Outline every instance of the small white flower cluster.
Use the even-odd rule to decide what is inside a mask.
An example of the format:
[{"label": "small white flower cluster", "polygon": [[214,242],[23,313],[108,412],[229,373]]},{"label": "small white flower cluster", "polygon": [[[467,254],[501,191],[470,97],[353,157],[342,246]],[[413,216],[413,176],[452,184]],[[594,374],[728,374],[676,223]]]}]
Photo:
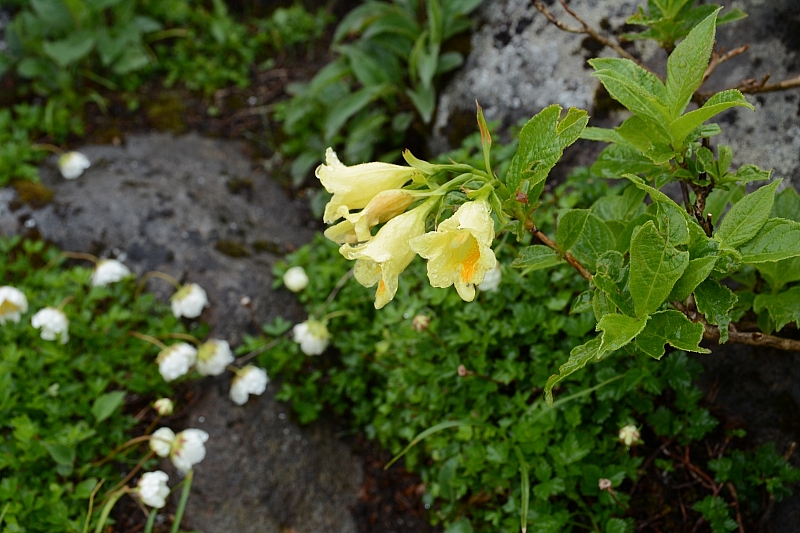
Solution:
[{"label": "small white flower cluster", "polygon": [[170,492],[167,482],[169,478],[165,472],[159,470],[157,471],[144,473],[133,492],[139,497],[144,504],[154,508],[163,508],[166,502],[166,498]]},{"label": "small white flower cluster", "polygon": [[643,442],[640,437],[640,433],[638,429],[632,424],[628,424],[619,429],[619,439],[621,443],[628,447],[637,444],[642,444]]},{"label": "small white flower cluster", "polygon": [[75,151],[71,151],[60,156],[58,160],[58,166],[62,176],[66,179],[75,179],[82,175],[85,170],[90,167],[91,164],[89,160],[84,154]]},{"label": "small white flower cluster", "polygon": [[173,313],[176,318],[184,317],[189,318],[197,318],[202,313],[203,309],[209,305],[206,291],[196,283],[191,283],[182,286],[170,299],[171,308]]},{"label": "small white flower cluster", "polygon": [[322,354],[329,344],[330,334],[324,321],[309,319],[308,320],[294,326],[293,331],[293,336],[294,342],[298,343],[302,351],[307,355],[318,355]]},{"label": "small white flower cluster", "polygon": [[175,467],[181,472],[185,474],[196,464],[202,461],[207,453],[204,444],[209,438],[208,432],[197,429],[187,429],[176,434],[169,427],[161,427],[153,433],[150,440],[150,449],[162,458],[169,456]]}]

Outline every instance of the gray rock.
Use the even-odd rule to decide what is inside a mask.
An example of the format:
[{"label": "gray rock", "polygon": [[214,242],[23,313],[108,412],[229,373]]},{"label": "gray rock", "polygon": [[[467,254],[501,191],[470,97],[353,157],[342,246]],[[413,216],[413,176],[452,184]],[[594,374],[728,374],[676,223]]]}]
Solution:
[{"label": "gray rock", "polygon": [[[261,325],[279,315],[296,322],[305,318],[294,296],[286,290],[271,290],[271,268],[283,250],[291,250],[311,240],[305,208],[289,199],[281,188],[262,171],[254,170],[238,144],[189,135],[175,139],[166,133],[129,137],[124,146],[81,146],[93,165],[79,178],[70,182],[60,177],[53,159],[41,169],[43,183],[54,190],[54,202],[40,209],[19,206],[13,188],[0,189],[0,233],[9,234],[38,230],[42,236],[65,250],[117,256],[138,274],[158,269],[184,281],[197,282],[206,289],[211,304],[200,317],[212,325],[212,335],[237,345],[244,333],[255,333]],[[190,412],[184,425],[208,431],[207,457],[197,468],[184,527],[191,527],[203,533],[355,532],[355,523],[349,507],[355,504],[362,477],[361,463],[335,435],[331,425],[323,423],[301,428],[286,418],[285,408],[274,400],[275,384],[270,384],[265,394],[238,408],[227,397],[230,376],[196,382],[202,396]],[[148,285],[166,298],[174,291],[166,282],[155,280]],[[219,251],[220,242],[246,255],[234,258]]]},{"label": "gray rock", "polygon": [[[563,32],[549,23],[528,0],[495,0],[484,4],[477,13],[483,24],[471,39],[472,51],[465,65],[441,94],[430,147],[435,154],[453,148],[463,136],[476,130],[474,119],[476,98],[484,109],[487,119],[501,121],[501,131],[553,103],[587,109],[594,116],[589,125],[609,127],[620,123],[624,116],[613,112],[609,118],[599,118],[606,114],[595,108],[595,95],[599,84],[585,60],[595,55],[596,43],[584,35]],[[728,88],[747,78],[760,78],[769,73],[773,82],[796,76],[800,72],[798,29],[800,5],[793,0],[735,0],[724,4],[729,8],[739,7],[751,15],[747,19],[719,28],[718,46],[730,49],[751,42],[750,51],[718,67],[707,87],[712,90]],[[784,92],[746,96],[757,108],[756,114],[742,107],[728,111],[721,119],[722,133],[714,142],[732,145],[735,155],[734,164],[748,163],[774,169],[776,177],[788,178],[786,182],[800,183],[800,122],[797,117],[800,88]],[[571,8],[595,28],[603,27],[612,33],[620,33],[626,19],[640,2],[611,0],[585,0],[571,3]],[[666,55],[651,43],[636,42],[636,49],[645,61],[658,72],[664,72]],[[579,143],[578,150],[591,152],[577,159],[583,164],[589,163],[603,145],[598,143]],[[570,26],[579,25],[553,1],[550,11]],[[614,57],[614,51],[603,49],[598,55]],[[463,131],[459,131],[457,124],[467,124]]]}]

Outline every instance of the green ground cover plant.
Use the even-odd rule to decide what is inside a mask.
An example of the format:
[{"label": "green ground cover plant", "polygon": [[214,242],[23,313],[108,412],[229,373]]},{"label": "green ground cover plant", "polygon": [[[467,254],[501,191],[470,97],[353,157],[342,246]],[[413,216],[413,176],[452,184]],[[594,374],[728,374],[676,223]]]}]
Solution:
[{"label": "green ground cover plant", "polygon": [[[136,295],[136,279],[129,277],[121,282],[102,286],[91,285],[92,269],[64,264],[65,256],[45,243],[5,237],[0,240],[0,279],[27,295],[28,307],[18,322],[8,319],[0,326],[0,519],[3,533],[21,532],[85,531],[84,526],[94,528],[99,515],[95,514],[85,523],[91,495],[102,479],[104,483],[95,500],[97,512],[104,493],[123,480],[141,458],[132,447],[102,465],[98,461],[131,438],[133,430],[143,433],[141,415],[158,396],[170,396],[172,387],[161,378],[149,345],[130,335],[131,331],[160,337],[187,332],[183,324],[149,293]],[[36,311],[48,307],[59,307],[69,320],[68,341],[44,340],[30,322]],[[151,459],[144,466],[150,469],[157,462]]]}]

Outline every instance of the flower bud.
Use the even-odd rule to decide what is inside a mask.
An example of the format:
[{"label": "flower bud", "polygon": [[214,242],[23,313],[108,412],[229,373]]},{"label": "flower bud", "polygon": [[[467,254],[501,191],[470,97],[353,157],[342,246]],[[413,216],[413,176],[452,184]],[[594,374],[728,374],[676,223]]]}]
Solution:
[{"label": "flower bud", "polygon": [[10,321],[19,323],[22,314],[28,311],[28,303],[25,294],[20,290],[10,286],[2,286],[0,289],[0,325],[4,325],[6,321]]},{"label": "flower bud", "polygon": [[91,282],[92,286],[104,286],[108,284],[117,282],[131,275],[131,271],[121,262],[113,259],[106,259],[98,262],[92,275]]},{"label": "flower bud", "polygon": [[417,314],[419,315],[414,316],[412,320],[412,324],[413,328],[416,332],[421,332],[427,330],[430,324],[431,319],[427,316],[422,314]]},{"label": "flower bud", "polygon": [[191,283],[183,286],[170,298],[171,309],[175,317],[197,318],[202,312],[204,307],[208,306],[208,300],[206,291],[197,284]]},{"label": "flower bud", "polygon": [[283,276],[283,282],[287,289],[296,293],[304,289],[309,284],[309,279],[305,271],[302,266],[295,266],[288,269]]},{"label": "flower bud", "polygon": [[75,179],[82,175],[85,169],[90,168],[90,161],[84,154],[74,151],[66,153],[59,157],[58,164],[59,169],[62,175],[66,179]]},{"label": "flower bud", "polygon": [[300,344],[301,350],[307,355],[319,355],[324,352],[329,342],[330,334],[324,322],[316,320],[310,319],[302,323],[295,325],[293,329],[293,338],[296,343]]},{"label": "flower bud", "polygon": [[237,373],[232,382],[230,392],[230,397],[235,404],[240,405],[244,405],[249,398],[249,395],[260,395],[266,390],[266,386],[269,381],[267,374],[264,370],[251,365],[246,365],[242,370]]},{"label": "flower bud", "polygon": [[62,344],[66,344],[69,339],[68,329],[69,327],[69,321],[65,314],[60,310],[52,307],[47,307],[37,312],[31,319],[31,325],[36,329],[41,329],[40,335],[43,340],[56,340],[56,336],[60,336],[60,340]]},{"label": "flower bud", "polygon": [[620,429],[619,434],[619,440],[627,446],[631,446],[637,444],[641,442],[639,430],[632,424],[628,424]]},{"label": "flower bud", "polygon": [[601,478],[598,482],[598,486],[599,490],[604,491],[608,491],[612,489],[613,485],[612,481],[609,479],[605,478]]},{"label": "flower bud", "polygon": [[164,457],[168,456],[175,438],[175,433],[170,428],[162,427],[155,431],[151,436],[149,443],[151,450],[156,453],[159,457]]},{"label": "flower bud", "polygon": [[156,508],[160,508],[164,507],[166,498],[170,492],[167,482],[169,478],[167,474],[159,470],[160,471],[149,472],[145,473],[139,481],[137,487],[134,491],[139,497],[144,504]]},{"label": "flower bud", "polygon": [[174,413],[174,405],[172,401],[168,398],[160,398],[154,402],[153,406],[157,413],[161,416],[168,416]]},{"label": "flower bud", "polygon": [[234,361],[233,355],[228,342],[224,340],[210,339],[198,348],[196,370],[202,375],[206,375],[217,376],[223,373],[228,365]]}]

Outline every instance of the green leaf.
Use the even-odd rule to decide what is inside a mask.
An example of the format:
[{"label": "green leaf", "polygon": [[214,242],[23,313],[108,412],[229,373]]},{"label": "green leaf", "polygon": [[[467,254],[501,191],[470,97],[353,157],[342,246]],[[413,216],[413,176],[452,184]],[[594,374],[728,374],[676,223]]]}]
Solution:
[{"label": "green leaf", "polygon": [[473,529],[469,520],[469,519],[462,517],[448,526],[443,533],[473,533]]},{"label": "green leaf", "polygon": [[781,180],[779,179],[763,187],[751,194],[747,195],[733,206],[722,221],[713,236],[723,246],[735,248],[753,238],[764,225],[769,217],[774,201],[775,190]]},{"label": "green leaf", "polygon": [[625,144],[613,144],[606,147],[600,154],[595,162],[591,167],[592,173],[608,178],[616,179],[621,177],[625,174],[641,174],[653,170],[654,164],[652,160],[642,154],[638,148]]},{"label": "green leaf", "polygon": [[766,262],[757,264],[756,267],[759,272],[769,284],[773,293],[778,292],[785,284],[800,280],[800,256],[775,262]]},{"label": "green leaf", "polygon": [[555,251],[548,247],[543,245],[533,245],[521,249],[517,258],[509,265],[513,268],[524,268],[533,271],[550,267],[565,262]]},{"label": "green leaf", "polygon": [[620,314],[606,314],[598,323],[596,329],[602,332],[602,342],[597,357],[598,359],[607,353],[620,349],[626,345],[643,331],[648,321],[649,317],[635,318]]},{"label": "green leaf", "polygon": [[704,325],[692,322],[681,312],[674,310],[666,310],[652,314],[644,330],[636,338],[636,346],[650,356],[656,359],[661,359],[665,352],[665,344],[669,344],[677,349],[701,353],[709,353],[709,350],[699,347],[699,343],[703,340]]},{"label": "green leaf", "polygon": [[656,219],[659,231],[664,235],[666,235],[668,243],[672,245],[681,245],[689,243],[689,230],[685,216],[686,212],[672,201],[666,202],[656,202],[657,208]]},{"label": "green leaf", "polygon": [[765,309],[768,311],[770,317],[775,324],[776,331],[780,331],[787,323],[794,322],[800,327],[800,287],[796,286],[782,293],[770,295],[765,294],[761,294],[756,297],[753,304],[753,310],[758,313]]},{"label": "green leaf", "polygon": [[382,94],[386,89],[386,85],[365,87],[348,95],[335,104],[332,104],[324,123],[325,139],[330,141],[336,133],[337,134],[344,124],[353,116]]},{"label": "green leaf", "polygon": [[60,443],[48,442],[43,442],[44,446],[52,458],[57,464],[70,466],[74,463],[76,455],[75,448]]},{"label": "green leaf", "polygon": [[718,226],[723,217],[722,214],[727,211],[728,204],[734,204],[743,198],[746,193],[744,186],[730,186],[730,189],[720,188],[716,188],[710,193],[706,199],[706,204],[703,212],[703,216],[707,216],[711,213],[713,223]]},{"label": "green leaf", "polygon": [[611,302],[625,314],[630,315],[634,315],[634,308],[628,287],[628,268],[624,264],[624,259],[622,254],[613,250],[604,253],[597,262],[597,271],[593,279],[594,284],[607,295]]},{"label": "green leaf", "polygon": [[436,104],[435,93],[435,89],[432,85],[427,87],[421,86],[414,89],[416,90],[407,89],[406,93],[411,100],[423,120],[428,125],[432,119]]},{"label": "green leaf", "polygon": [[680,252],[664,240],[659,234],[654,223],[650,221],[643,225],[631,240],[630,257],[630,291],[634,301],[636,316],[640,318],[653,312],[658,309],[670,293],[675,284],[689,264],[689,252]]},{"label": "green leaf", "polygon": [[[682,114],[696,89],[701,85],[705,71],[710,59],[714,42],[716,18],[721,8],[717,8],[714,12],[693,28],[681,43],[677,45],[668,58],[667,65],[666,96],[665,100],[669,106],[670,116],[673,120]],[[683,141],[676,138],[676,143],[680,144]]]},{"label": "green leaf", "polygon": [[696,287],[710,275],[716,263],[717,257],[715,255],[697,258],[690,260],[686,269],[673,287],[667,299],[670,301],[683,301],[694,291]]},{"label": "green leaf", "polygon": [[754,111],[755,109],[752,105],[748,103],[739,90],[731,89],[716,94],[710,99],[700,108],[683,115],[672,122],[669,127],[674,143],[673,145],[676,149],[683,145],[690,133],[706,121],[720,113],[732,107],[746,107]]},{"label": "green leaf", "polygon": [[625,144],[628,142],[615,130],[607,128],[591,127],[586,127],[579,137],[582,139],[600,142]]},{"label": "green leaf", "polygon": [[577,346],[571,350],[569,358],[564,364],[559,367],[559,374],[551,375],[545,385],[544,392],[546,404],[553,407],[553,398],[552,391],[553,387],[570,375],[584,367],[588,362],[592,361],[598,356],[602,342],[602,337],[597,337],[582,345]]},{"label": "green leaf", "polygon": [[385,83],[398,83],[399,80],[391,75],[392,69],[384,68],[375,57],[376,56],[356,45],[338,45],[334,49],[348,58],[350,67],[357,80],[364,86],[376,86]]},{"label": "green leaf", "polygon": [[150,59],[141,46],[128,46],[116,60],[113,65],[113,71],[118,74],[124,74],[138,70],[148,65],[150,61]]},{"label": "green leaf", "polygon": [[562,251],[568,251],[577,241],[583,231],[586,221],[590,213],[589,209],[574,209],[568,211],[559,217],[556,235],[557,244]]},{"label": "green leaf", "polygon": [[572,247],[572,254],[586,267],[593,272],[596,268],[596,261],[602,254],[609,250],[614,248],[616,240],[612,232],[602,219],[593,214],[589,214],[584,224],[583,230],[575,244]]},{"label": "green leaf", "polygon": [[800,195],[793,187],[788,187],[776,195],[772,213],[772,218],[781,218],[800,222]]},{"label": "green leaf", "polygon": [[[510,164],[505,180],[508,190],[516,191],[523,179],[530,180],[531,188],[544,180],[549,172],[560,158],[565,148],[576,141],[588,123],[588,115],[586,111],[570,108],[564,118],[560,120],[562,108],[555,104],[546,108],[528,121],[520,132],[518,148]],[[529,197],[528,201],[532,203],[539,199]]]},{"label": "green leaf", "polygon": [[737,249],[741,254],[743,263],[758,263],[778,261],[800,256],[800,223],[779,218],[768,220],[753,238]]},{"label": "green leaf", "polygon": [[104,394],[98,397],[94,402],[91,409],[92,413],[95,416],[97,424],[108,418],[117,410],[123,402],[126,395],[126,391],[122,391],[115,391]]},{"label": "green leaf", "polygon": [[720,344],[726,343],[728,336],[728,326],[731,321],[729,313],[737,301],[737,297],[731,290],[712,279],[707,279],[695,288],[695,300],[698,311],[704,314],[709,323],[719,326],[720,334]]},{"label": "green leaf", "polygon": [[42,48],[45,54],[56,62],[62,69],[72,64],[83,58],[90,53],[95,44],[95,39],[93,33],[86,31],[74,32],[68,37],[59,41],[46,41],[42,44]]}]

